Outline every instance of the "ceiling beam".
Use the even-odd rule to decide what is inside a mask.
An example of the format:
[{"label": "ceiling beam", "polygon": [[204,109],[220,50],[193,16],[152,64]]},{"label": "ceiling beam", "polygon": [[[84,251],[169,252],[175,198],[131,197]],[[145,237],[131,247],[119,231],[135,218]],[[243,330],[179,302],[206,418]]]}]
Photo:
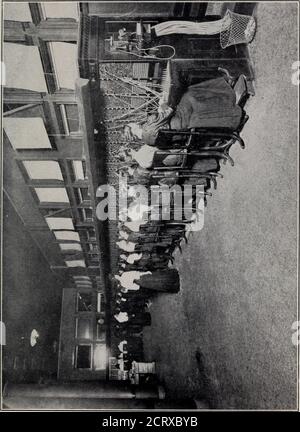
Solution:
[{"label": "ceiling beam", "polygon": [[16,152],[16,157],[15,155],[16,160],[39,160],[43,161],[52,160],[60,160],[64,159],[73,160],[84,160],[83,150],[81,141],[77,141],[77,143],[73,141],[64,140],[65,142],[65,147],[61,146],[59,150],[51,149],[38,150],[34,149],[17,149]]},{"label": "ceiling beam", "polygon": [[78,36],[78,28],[79,24],[74,20],[66,18],[56,18],[58,19],[47,20],[43,20],[39,23],[21,22],[9,20],[4,20],[4,42],[25,43],[28,45],[37,45],[39,40],[46,42],[77,42]]},{"label": "ceiling beam", "polygon": [[3,113],[3,117],[13,116],[13,115],[21,112],[39,105],[41,104],[41,102],[37,102],[37,103],[23,105],[23,106],[10,110]]},{"label": "ceiling beam", "polygon": [[76,103],[76,99],[74,91],[65,89],[61,90],[57,90],[53,93],[49,94],[48,93],[44,94],[39,92],[34,91],[25,89],[20,89],[5,87],[3,93],[3,99],[4,103],[21,104],[40,103],[44,102],[61,103]]},{"label": "ceiling beam", "polygon": [[88,187],[89,183],[87,180],[85,180],[78,182],[73,182],[69,183],[68,181],[52,179],[28,179],[26,182],[28,186],[33,187],[53,187],[68,186],[78,188],[84,188]]},{"label": "ceiling beam", "polygon": [[49,209],[53,208],[60,209],[70,209],[72,208],[70,203],[52,202],[39,202],[38,205],[39,208],[44,209]]},{"label": "ceiling beam", "polygon": [[56,266],[51,266],[51,268],[54,272],[66,274],[69,276],[82,276],[80,275],[92,276],[99,275],[99,270],[100,272],[99,266],[81,267],[76,267]]}]

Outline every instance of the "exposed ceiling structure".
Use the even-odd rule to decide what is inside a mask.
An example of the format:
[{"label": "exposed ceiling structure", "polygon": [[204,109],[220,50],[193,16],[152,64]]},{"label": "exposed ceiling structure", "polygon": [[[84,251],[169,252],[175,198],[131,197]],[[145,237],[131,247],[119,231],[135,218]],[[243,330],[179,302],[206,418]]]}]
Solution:
[{"label": "exposed ceiling structure", "polygon": [[69,3],[59,10],[52,3],[36,4],[23,3],[16,8],[14,4],[6,3],[3,16],[6,21],[4,39],[4,55],[7,79],[4,89],[4,191],[48,262],[52,270],[66,275],[71,286],[101,288],[98,224],[95,218],[95,201],[91,198],[92,180],[87,169],[88,149],[82,123],[79,114],[75,83],[79,76],[77,62],[78,8],[77,3]]}]

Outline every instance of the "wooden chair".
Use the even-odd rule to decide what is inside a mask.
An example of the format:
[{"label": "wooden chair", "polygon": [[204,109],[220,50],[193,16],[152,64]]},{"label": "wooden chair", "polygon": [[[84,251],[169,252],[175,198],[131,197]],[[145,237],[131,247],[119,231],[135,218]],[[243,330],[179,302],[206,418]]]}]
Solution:
[{"label": "wooden chair", "polygon": [[[244,109],[246,103],[250,96],[254,94],[253,90],[244,75],[240,75],[234,83],[233,86],[236,96],[236,102],[242,109],[242,115],[240,123],[236,130],[228,128],[193,128],[185,130],[180,130],[164,129],[160,130],[158,142],[162,142],[162,148],[172,147],[173,145],[184,153],[200,157],[216,157],[222,159],[225,164],[228,160],[233,167],[234,163],[228,152],[234,143],[238,142],[241,148],[245,149],[245,144],[240,134],[249,118]],[[163,169],[157,166],[156,169]]]},{"label": "wooden chair", "polygon": [[[153,162],[153,168],[151,174],[151,178],[159,180],[165,179],[168,180],[172,180],[176,183],[180,182],[181,179],[193,178],[197,178],[206,180],[207,190],[212,182],[216,190],[217,186],[216,177],[224,177],[218,172],[205,171],[189,168],[187,163],[189,157],[200,159],[201,158],[214,157],[232,161],[231,157],[219,151],[212,152],[205,149],[204,151],[190,151],[188,145],[186,148],[173,152],[159,150],[155,154]],[[168,156],[180,156],[180,161],[178,165],[172,165],[170,166],[162,164],[163,157],[167,157]],[[205,191],[203,195],[211,195],[211,193]]]}]

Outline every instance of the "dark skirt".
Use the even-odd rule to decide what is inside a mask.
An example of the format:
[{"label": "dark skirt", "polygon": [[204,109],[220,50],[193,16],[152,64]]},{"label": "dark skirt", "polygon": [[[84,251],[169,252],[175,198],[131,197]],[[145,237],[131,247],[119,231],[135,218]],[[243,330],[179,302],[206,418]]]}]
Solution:
[{"label": "dark skirt", "polygon": [[226,127],[235,130],[238,126],[240,122],[242,114],[241,108],[236,105],[236,96],[234,91],[224,78],[217,78],[190,86],[178,105],[175,113],[171,120],[171,128],[176,130],[197,127]]},{"label": "dark skirt", "polygon": [[154,271],[151,275],[143,275],[138,282],[142,288],[146,288],[152,290],[158,291],[175,293],[179,292],[180,288],[180,282],[178,270],[169,268],[167,269]]},{"label": "dark skirt", "polygon": [[123,293],[122,291],[122,296],[123,298],[132,300],[134,302],[136,298],[137,299],[142,300],[140,299],[145,299],[145,300],[151,295],[151,291],[147,289],[141,288],[137,290],[130,290],[126,293]]},{"label": "dark skirt", "polygon": [[142,313],[131,314],[129,317],[129,323],[133,325],[136,325],[147,326],[151,325],[151,316],[149,312],[140,312]]}]

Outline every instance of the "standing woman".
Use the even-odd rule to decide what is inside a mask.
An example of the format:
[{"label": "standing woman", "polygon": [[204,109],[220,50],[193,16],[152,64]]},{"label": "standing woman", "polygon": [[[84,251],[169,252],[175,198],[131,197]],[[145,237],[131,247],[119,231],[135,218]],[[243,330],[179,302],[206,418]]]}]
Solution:
[{"label": "standing woman", "polygon": [[140,288],[150,290],[168,292],[178,292],[180,288],[180,283],[179,274],[177,270],[172,268],[167,268],[167,269],[151,271],[127,271],[123,272],[121,276],[115,274],[115,279],[119,281],[122,287],[128,290],[132,289],[136,291]]},{"label": "standing woman", "polygon": [[166,269],[153,271],[151,274],[144,274],[136,283],[142,287],[147,289],[164,292],[175,293],[179,292],[180,288],[180,283],[179,274],[177,269],[168,268]]}]

